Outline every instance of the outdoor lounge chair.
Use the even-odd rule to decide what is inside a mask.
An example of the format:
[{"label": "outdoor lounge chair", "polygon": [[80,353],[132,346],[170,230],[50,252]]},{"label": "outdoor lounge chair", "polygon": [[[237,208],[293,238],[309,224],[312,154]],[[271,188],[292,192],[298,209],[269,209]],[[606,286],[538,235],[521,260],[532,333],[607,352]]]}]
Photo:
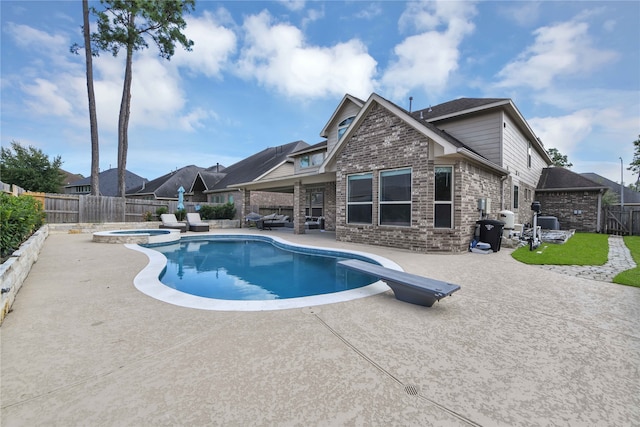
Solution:
[{"label": "outdoor lounge chair", "polygon": [[158,227],[161,228],[174,229],[178,229],[183,233],[187,231],[187,224],[183,222],[179,222],[174,214],[161,214],[161,218],[162,224]]},{"label": "outdoor lounge chair", "polygon": [[210,228],[208,223],[202,221],[199,213],[187,213],[186,216],[189,231],[200,232],[209,232]]}]

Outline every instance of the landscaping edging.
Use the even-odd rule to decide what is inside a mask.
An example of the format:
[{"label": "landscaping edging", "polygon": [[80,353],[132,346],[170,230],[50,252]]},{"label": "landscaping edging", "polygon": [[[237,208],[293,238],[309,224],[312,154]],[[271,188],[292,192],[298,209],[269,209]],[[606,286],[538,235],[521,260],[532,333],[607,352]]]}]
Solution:
[{"label": "landscaping edging", "polygon": [[0,302],[0,326],[8,312],[9,312],[17,294],[23,283],[29,273],[32,266],[37,260],[41,249],[45,241],[49,234],[49,226],[45,224],[41,227],[10,256],[10,258],[0,265],[0,283],[2,284]]}]

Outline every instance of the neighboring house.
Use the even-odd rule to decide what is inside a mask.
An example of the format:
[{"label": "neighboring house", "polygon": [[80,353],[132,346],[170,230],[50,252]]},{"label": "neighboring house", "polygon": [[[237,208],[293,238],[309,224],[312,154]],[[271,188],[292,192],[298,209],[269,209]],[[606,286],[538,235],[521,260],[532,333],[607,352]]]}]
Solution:
[{"label": "neighboring house", "polygon": [[613,181],[594,173],[582,173],[581,175],[586,178],[601,185],[605,186],[612,192],[616,194],[617,198],[613,206],[620,206],[621,201],[623,201],[625,206],[640,206],[640,193],[627,187],[623,187],[624,200],[621,200],[620,193],[620,183]]},{"label": "neighboring house", "polygon": [[[230,186],[244,190],[244,209],[245,214],[253,191],[294,192],[294,233],[304,233],[305,216],[314,212],[322,212],[326,229],[336,231],[336,240],[404,248],[419,251],[466,251],[473,235],[477,219],[484,218],[498,219],[501,209],[515,212],[515,222],[524,221],[530,216],[530,206],[542,169],[552,162],[541,143],[510,99],[461,99],[411,113],[374,93],[366,102],[349,95],[345,96],[321,132],[326,141],[293,153],[294,173],[286,176],[271,176],[244,181]],[[479,199],[485,200],[485,212],[478,212]]]},{"label": "neighboring house", "polygon": [[[99,185],[100,195],[105,196],[116,197],[120,196],[118,189],[118,172],[117,168],[112,168],[99,173]],[[82,195],[91,193],[91,176],[73,182],[65,186],[64,189],[65,194],[78,194]],[[134,188],[142,186],[148,180],[129,171],[125,171],[125,192],[127,192]]]},{"label": "neighboring house", "polygon": [[59,193],[67,193],[65,189],[65,187],[77,181],[84,179],[84,176],[80,174],[74,174],[65,170],[61,169],[60,170],[64,177],[63,179],[63,183],[60,189],[59,188]]},{"label": "neighboring house", "polygon": [[[291,176],[294,172],[294,166],[290,154],[309,145],[303,141],[296,141],[291,143],[275,147],[269,147],[224,169],[222,178],[216,182],[208,181],[206,173],[202,173],[197,176],[193,184],[193,188],[207,188],[201,192],[207,196],[207,201],[211,203],[234,203],[239,216],[241,215],[244,202],[241,190],[233,187],[237,183],[277,179],[283,176]],[[282,207],[293,207],[292,191],[288,191],[288,188],[277,188],[269,192],[256,192],[246,201],[247,215],[252,209],[257,211],[259,207],[276,209]]]},{"label": "neighboring house", "polygon": [[126,197],[150,200],[178,200],[178,189],[182,186],[185,190],[184,201],[190,201],[190,194],[186,193],[192,188],[192,185],[198,173],[207,169],[193,165],[189,165],[176,170],[131,189],[127,192]]},{"label": "neighboring house", "polygon": [[557,217],[562,230],[573,230],[585,232],[599,232],[603,230],[602,205],[602,198],[608,187],[589,178],[582,174],[576,173],[562,167],[543,168],[536,190],[536,199],[541,205],[541,215],[545,215]]}]

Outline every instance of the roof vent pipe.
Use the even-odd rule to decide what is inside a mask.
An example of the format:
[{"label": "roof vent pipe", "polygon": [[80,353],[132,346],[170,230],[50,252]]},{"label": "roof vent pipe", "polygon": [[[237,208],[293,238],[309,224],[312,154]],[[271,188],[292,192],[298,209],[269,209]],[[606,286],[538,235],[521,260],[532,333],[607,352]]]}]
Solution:
[{"label": "roof vent pipe", "polygon": [[409,98],[409,111],[411,114],[412,110],[412,104],[413,98],[411,95]]}]

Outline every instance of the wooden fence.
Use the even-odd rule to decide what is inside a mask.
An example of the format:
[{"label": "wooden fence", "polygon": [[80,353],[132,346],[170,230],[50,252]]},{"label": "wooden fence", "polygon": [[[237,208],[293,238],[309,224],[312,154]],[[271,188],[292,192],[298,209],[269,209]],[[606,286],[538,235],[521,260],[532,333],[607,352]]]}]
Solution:
[{"label": "wooden fence", "polygon": [[[74,195],[47,193],[45,197],[44,209],[47,223],[91,223],[114,222],[143,222],[145,213],[150,212],[155,218],[156,210],[161,207],[166,207],[169,214],[177,210],[178,201],[147,200],[85,195]],[[207,203],[183,202],[186,212],[196,212],[195,205],[203,205]]]},{"label": "wooden fence", "polygon": [[626,206],[623,212],[619,207],[604,209],[605,228],[604,232],[608,234],[619,235],[640,235],[640,209],[636,206],[628,208]]}]

